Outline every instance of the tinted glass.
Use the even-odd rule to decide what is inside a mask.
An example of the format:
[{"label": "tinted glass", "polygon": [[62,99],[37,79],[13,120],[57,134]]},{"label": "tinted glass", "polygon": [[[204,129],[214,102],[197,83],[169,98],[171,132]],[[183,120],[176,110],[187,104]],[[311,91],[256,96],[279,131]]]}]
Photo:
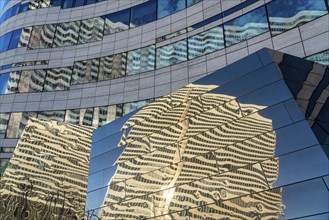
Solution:
[{"label": "tinted glass", "polygon": [[1,74],[0,75],[0,95],[2,94],[6,94],[7,92],[7,86],[9,78],[9,73],[3,73]]},{"label": "tinted glass", "polygon": [[159,68],[176,64],[187,60],[187,44],[186,40],[182,40],[184,41],[179,41],[172,44],[167,45],[160,48],[157,48],[156,53],[157,58],[156,61],[156,67]]},{"label": "tinted glass", "polygon": [[36,117],[37,114],[33,112],[24,112],[22,113],[11,113],[9,121],[7,128],[6,135],[7,138],[19,138],[22,133],[29,118],[32,117]]},{"label": "tinted glass", "polygon": [[272,35],[276,35],[285,31],[293,28],[304,23],[315,19],[327,13],[328,13],[327,9],[323,0],[311,0],[313,1],[305,0],[292,1],[282,0],[275,0],[266,5],[267,9],[269,18],[270,27]]},{"label": "tinted glass", "polygon": [[65,8],[63,9],[68,8],[74,7],[73,6],[73,2],[75,1],[71,0],[62,0],[62,8]]},{"label": "tinted glass", "polygon": [[54,120],[63,122],[64,120],[65,115],[65,111],[51,111],[49,112],[39,112],[38,114],[38,118],[44,119],[47,120]]},{"label": "tinted glass", "polygon": [[0,134],[5,134],[9,118],[9,113],[0,113]]},{"label": "tinted glass", "polygon": [[86,125],[90,126],[92,125],[93,113],[93,108],[88,108],[86,109],[77,109],[67,110],[66,113],[65,118],[65,122],[71,123],[73,124]]},{"label": "tinted glass", "polygon": [[79,44],[85,43],[89,43],[101,40],[103,36],[104,24],[104,20],[99,17],[97,17],[95,18],[82,20],[79,32]]},{"label": "tinted glass", "polygon": [[212,52],[220,49],[224,48],[224,40],[223,31],[222,27],[216,27],[214,28],[209,30],[193,36],[189,38],[188,39],[188,45],[189,59],[192,59]]},{"label": "tinted glass", "polygon": [[26,27],[22,29],[22,33],[20,39],[20,41],[18,47],[27,47],[27,46],[29,42],[30,37],[32,29],[32,27]]},{"label": "tinted glass", "polygon": [[174,13],[185,8],[186,6],[186,0],[169,0],[165,1],[159,0],[158,3],[158,19]]},{"label": "tinted glass", "polygon": [[52,47],[53,39],[54,41],[54,36],[56,28],[56,24],[51,24],[49,25],[37,26],[33,26],[33,27],[29,43],[29,48],[48,48]]},{"label": "tinted glass", "polygon": [[109,122],[114,120],[116,115],[116,106],[114,105],[110,105],[112,106],[99,107],[94,109],[93,126],[100,126],[104,125]]},{"label": "tinted glass", "polygon": [[45,80],[44,89],[46,91],[63,90],[68,89],[70,84],[72,73],[72,67],[65,67],[61,68],[56,68],[47,70],[47,75]]},{"label": "tinted glass", "polygon": [[19,13],[25,12],[28,11],[29,5],[29,3],[24,3],[26,4],[22,4],[20,7]]},{"label": "tinted glass", "polygon": [[0,37],[0,52],[3,52],[7,50],[8,48],[12,33],[13,32],[9,32],[5,34]]},{"label": "tinted glass", "polygon": [[18,84],[21,72],[19,71],[13,71],[15,72],[10,72],[7,85],[6,93],[14,93],[18,92]]},{"label": "tinted glass", "polygon": [[61,6],[62,0],[51,0],[51,4],[50,2],[51,6]]},{"label": "tinted glass", "polygon": [[97,81],[98,72],[99,66],[99,59],[97,58],[98,59],[93,59],[82,61],[75,62],[74,65],[71,83],[71,85],[79,84],[84,83],[93,82]]},{"label": "tinted glass", "polygon": [[46,70],[29,70],[25,71],[22,71],[19,83],[19,87],[18,88],[19,92],[33,92],[42,91],[44,82],[44,79],[46,74]]},{"label": "tinted glass", "polygon": [[85,4],[85,0],[75,0],[74,5],[74,7],[83,6]]},{"label": "tinted glass", "polygon": [[104,35],[108,35],[109,34],[118,32],[123,31],[129,29],[130,10],[131,9],[128,9],[120,11],[110,14],[106,15],[104,19],[105,19]]},{"label": "tinted glass", "polygon": [[192,6],[192,5],[200,2],[203,0],[187,0],[187,7]]},{"label": "tinted glass", "polygon": [[79,33],[80,21],[74,21],[76,22],[72,22],[62,23],[58,24],[56,30],[53,47],[67,46],[74,45],[78,43],[78,37]]},{"label": "tinted glass", "polygon": [[155,20],[156,20],[156,0],[150,0],[142,4],[140,4],[131,8],[130,26],[131,28],[134,27],[149,23]]},{"label": "tinted glass", "polygon": [[122,54],[117,54],[105,57],[100,58],[99,75],[98,81],[103,80],[118,78],[121,77],[125,75],[126,66],[127,58],[127,54],[125,53],[120,53]]},{"label": "tinted glass", "polygon": [[246,14],[242,16],[227,22],[224,25],[226,44],[226,46],[229,46],[235,44],[253,37],[268,31],[268,24],[266,14],[265,7],[261,7],[257,9]]},{"label": "tinted glass", "polygon": [[19,43],[22,30],[20,29],[13,31],[12,34],[10,41],[10,43],[8,49],[12,49],[17,48],[18,44]]},{"label": "tinted glass", "polygon": [[155,61],[155,46],[153,45],[148,47],[147,47],[128,52],[127,65],[127,75],[132,75],[152,70],[154,69]]}]

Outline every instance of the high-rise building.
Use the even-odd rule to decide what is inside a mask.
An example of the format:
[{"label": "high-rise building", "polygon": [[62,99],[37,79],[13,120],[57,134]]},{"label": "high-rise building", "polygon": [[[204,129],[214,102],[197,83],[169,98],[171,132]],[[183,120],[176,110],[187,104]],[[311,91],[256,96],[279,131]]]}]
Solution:
[{"label": "high-rise building", "polygon": [[[0,177],[10,158],[29,118],[36,118],[74,124],[98,127],[141,107],[159,97],[165,96],[215,71],[233,63],[265,47],[327,65],[329,64],[329,0],[128,0],[0,0]],[[325,92],[319,93],[319,89],[310,90],[310,85],[306,83],[292,90],[297,101],[313,129],[317,129],[321,144],[327,145],[327,118],[321,118],[320,109],[327,109],[327,97]],[[322,92],[327,85],[321,74],[312,74],[317,86]],[[307,101],[314,93],[317,101]],[[289,65],[280,71],[291,72]],[[246,62],[245,69],[250,65]],[[299,78],[303,83],[304,78]]]},{"label": "high-rise building", "polygon": [[53,218],[66,219],[83,219],[87,185],[87,177],[89,169],[89,161],[91,138],[93,128],[87,126],[73,125],[68,123],[42,119],[30,118],[18,143],[13,156],[0,181],[0,204],[1,208],[0,219],[49,219]]},{"label": "high-rise building", "polygon": [[170,94],[157,99],[144,107],[97,129],[93,135],[86,205],[86,214],[89,219],[205,219],[211,220],[224,219],[307,219],[329,219],[329,204],[328,177],[329,172],[328,131],[328,100],[328,92],[324,84],[328,85],[329,68],[289,55],[267,49],[263,49],[211,74],[193,82]]}]

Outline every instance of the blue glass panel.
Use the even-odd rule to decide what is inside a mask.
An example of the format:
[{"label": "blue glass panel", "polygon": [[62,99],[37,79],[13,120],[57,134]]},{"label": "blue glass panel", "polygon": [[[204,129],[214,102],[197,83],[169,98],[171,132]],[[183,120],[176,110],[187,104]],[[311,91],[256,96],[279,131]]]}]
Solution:
[{"label": "blue glass panel", "polygon": [[86,0],[86,4],[85,2],[86,5],[96,3],[96,0]]},{"label": "blue glass panel", "polygon": [[62,0],[51,0],[51,1],[50,5],[53,6],[61,6],[62,4]]},{"label": "blue glass panel", "polygon": [[121,147],[117,148],[113,149],[115,150],[109,151],[103,154],[93,158],[90,161],[90,166],[89,173],[91,174],[100,170],[113,166],[116,161],[119,157],[125,148],[124,147]]},{"label": "blue glass panel", "polygon": [[105,22],[104,35],[107,35],[113,33],[118,32],[129,29],[130,10],[131,9],[127,9],[125,10],[119,11],[105,16]]},{"label": "blue glass panel", "polygon": [[22,4],[20,7],[19,12],[20,13],[28,11],[29,7],[29,3],[24,3],[26,4]]},{"label": "blue glass panel", "polygon": [[11,49],[17,48],[20,38],[22,30],[20,29],[18,29],[14,31],[13,30],[12,34],[8,49],[10,50]]},{"label": "blue glass panel", "polygon": [[169,0],[165,1],[161,0],[158,0],[158,19],[172,14],[176,12],[185,8],[186,7],[186,3],[185,0]]},{"label": "blue glass panel", "polygon": [[3,52],[7,50],[9,45],[12,33],[13,32],[9,32],[5,34],[0,37],[0,52]]},{"label": "blue glass panel", "polygon": [[74,7],[73,6],[73,0],[62,0],[62,8],[65,8],[63,9],[68,8]]},{"label": "blue glass panel", "polygon": [[10,18],[11,17],[17,15],[19,13],[20,7],[20,3],[15,5],[12,7],[12,10]]},{"label": "blue glass panel", "polygon": [[3,21],[7,20],[10,16],[12,12],[13,7],[10,8],[2,15]]},{"label": "blue glass panel", "polygon": [[74,7],[83,6],[85,4],[85,0],[75,0]]},{"label": "blue glass panel", "polygon": [[257,9],[242,16],[232,20],[224,24],[224,30],[226,43],[226,47],[240,42],[261,34],[268,31],[268,24],[266,14],[265,7],[261,7]]},{"label": "blue glass panel", "polygon": [[4,73],[0,75],[0,94],[6,94],[7,84],[9,77],[9,73]]},{"label": "blue glass panel", "polygon": [[313,1],[305,0],[292,1],[290,0],[275,0],[266,5],[267,9],[269,18],[270,27],[272,35],[276,35],[283,32],[302,24],[315,19],[327,13],[328,13],[327,9],[323,0],[311,0]]},{"label": "blue glass panel", "polygon": [[156,20],[156,2],[155,0],[151,0],[149,1],[131,8],[131,13],[130,26],[131,28],[134,27],[149,23],[155,20]]},{"label": "blue glass panel", "polygon": [[202,1],[203,0],[187,0],[187,7],[189,7],[193,5]]}]

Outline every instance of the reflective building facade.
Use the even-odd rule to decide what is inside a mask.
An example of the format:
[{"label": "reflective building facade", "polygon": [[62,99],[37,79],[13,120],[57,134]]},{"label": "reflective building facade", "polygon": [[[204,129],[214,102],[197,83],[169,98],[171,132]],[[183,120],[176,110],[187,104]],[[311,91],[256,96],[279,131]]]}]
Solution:
[{"label": "reflective building facade", "polygon": [[91,126],[101,126],[142,106],[157,98],[168,94],[194,81],[265,47],[328,65],[329,61],[329,49],[328,0],[300,0],[296,1],[276,0],[137,0],[2,0],[0,6],[0,172],[2,173],[29,118],[34,117]]},{"label": "reflective building facade", "polygon": [[69,124],[62,122],[30,118],[23,132],[12,157],[0,181],[0,219],[83,219],[84,212],[90,151],[92,128],[87,126],[82,126]]},{"label": "reflective building facade", "polygon": [[86,216],[90,219],[256,219],[329,219],[329,202],[328,101],[328,84],[329,68],[300,58],[267,49],[263,49],[211,74],[185,86],[170,94],[157,99],[148,105],[94,131],[91,154],[86,206]]}]

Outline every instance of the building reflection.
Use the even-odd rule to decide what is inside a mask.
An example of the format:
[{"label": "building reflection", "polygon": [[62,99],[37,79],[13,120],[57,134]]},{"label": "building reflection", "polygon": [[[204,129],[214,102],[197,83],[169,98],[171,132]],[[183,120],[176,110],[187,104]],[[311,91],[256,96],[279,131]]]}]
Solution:
[{"label": "building reflection", "polygon": [[[116,173],[111,177],[101,208],[98,212],[98,218],[105,219],[144,219],[153,217],[157,219],[174,219],[171,213],[180,213],[179,219],[278,219],[279,214],[283,215],[282,192],[281,188],[269,191],[278,177],[278,168],[279,162],[277,158],[266,162],[261,162],[273,157],[276,146],[276,134],[273,130],[272,120],[261,116],[257,111],[267,107],[238,103],[233,96],[211,93],[217,86],[191,84],[150,104],[131,117],[122,127],[123,133],[119,144],[125,147],[124,152],[116,159]],[[262,197],[253,194],[257,192],[262,192]]]},{"label": "building reflection", "polygon": [[0,219],[82,219],[84,215],[84,211],[86,191],[92,128],[90,127],[73,125],[60,122],[30,118],[14,152],[14,154],[0,181]]}]

